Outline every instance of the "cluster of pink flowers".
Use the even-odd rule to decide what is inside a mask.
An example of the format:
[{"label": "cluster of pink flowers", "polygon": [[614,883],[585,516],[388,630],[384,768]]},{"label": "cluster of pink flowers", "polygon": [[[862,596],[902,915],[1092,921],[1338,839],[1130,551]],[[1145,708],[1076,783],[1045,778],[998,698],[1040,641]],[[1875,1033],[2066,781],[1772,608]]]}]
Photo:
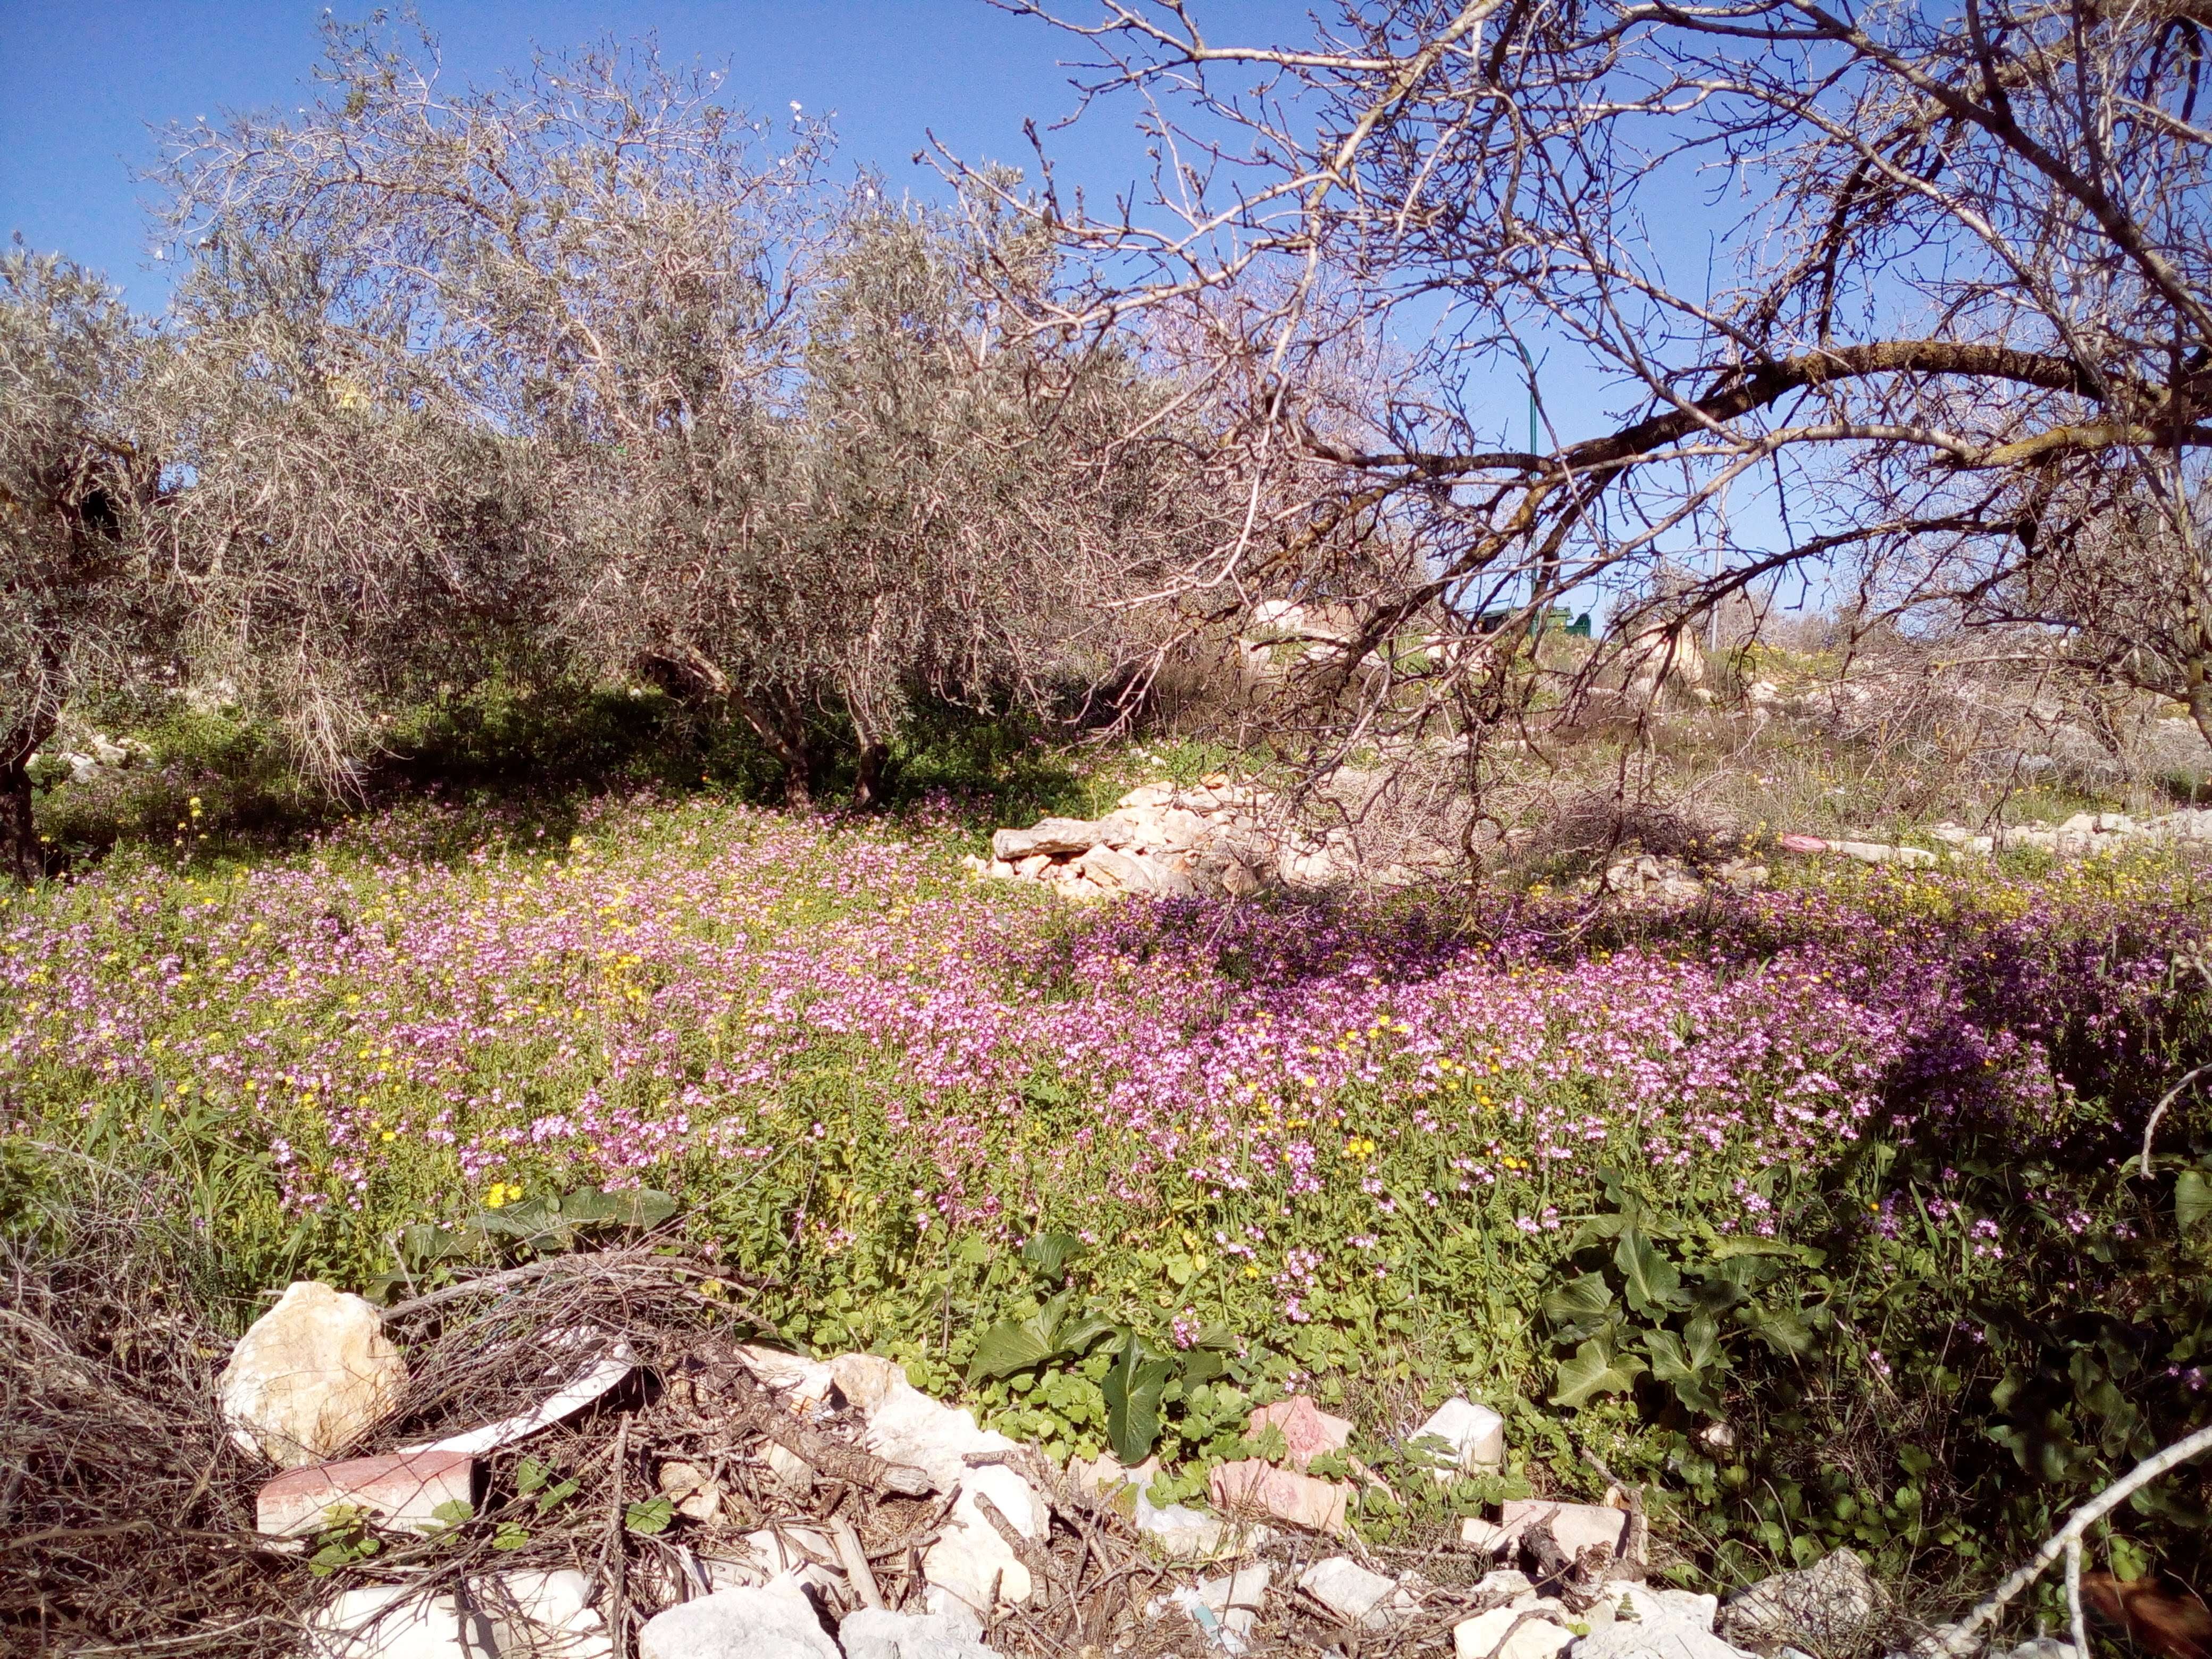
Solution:
[{"label": "cluster of pink flowers", "polygon": [[[2186,909],[2158,896],[2096,903],[2033,894],[1950,930],[1881,904],[1804,892],[1735,899],[1698,933],[1584,943],[1565,908],[1502,898],[1466,909],[1132,902],[1073,915],[1030,895],[962,884],[944,839],[651,800],[608,805],[557,858],[502,848],[452,863],[341,849],[211,878],[118,866],[0,915],[0,1060],[8,1095],[38,1115],[205,1109],[261,1152],[288,1206],[374,1208],[432,1163],[472,1194],[489,1181],[690,1184],[740,1180],[766,1160],[875,1136],[896,1141],[898,1178],[806,1220],[827,1247],[872,1225],[982,1230],[1009,1238],[1046,1219],[1080,1225],[1100,1204],[1150,1209],[1195,1195],[1230,1225],[1246,1264],[1266,1234],[1246,1224],[1326,1194],[1366,1216],[1353,1245],[1412,1217],[1495,1201],[1531,1234],[1559,1228],[1554,1188],[1609,1161],[1669,1175],[1727,1170],[1737,1197],[1729,1225],[1769,1228],[1756,1170],[1837,1154],[1883,1114],[2008,1113],[2031,1133],[2064,1090],[2058,1050],[2118,1053],[2136,1039]],[[1268,1274],[1296,1321],[1320,1260],[1295,1249]],[[839,1120],[811,1083],[833,1062],[848,1079]]]}]

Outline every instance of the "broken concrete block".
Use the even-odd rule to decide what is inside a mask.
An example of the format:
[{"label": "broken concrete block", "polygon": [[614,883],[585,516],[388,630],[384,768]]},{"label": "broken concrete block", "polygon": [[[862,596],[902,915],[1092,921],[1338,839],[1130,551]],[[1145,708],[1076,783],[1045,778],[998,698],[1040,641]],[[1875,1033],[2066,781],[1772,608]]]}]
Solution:
[{"label": "broken concrete block", "polygon": [[784,1577],[759,1588],[723,1589],[669,1608],[647,1622],[638,1634],[637,1659],[843,1659],[837,1644],[824,1629],[812,1603],[794,1580]]},{"label": "broken concrete block", "polygon": [[705,1470],[688,1462],[673,1460],[662,1463],[659,1472],[658,1495],[669,1500],[679,1515],[702,1522],[712,1521],[719,1511],[721,1498],[720,1486]]},{"label": "broken concrete block", "polygon": [[1252,1458],[1217,1465],[1209,1476],[1209,1492],[1215,1505],[1225,1510],[1257,1513],[1313,1530],[1340,1534],[1346,1530],[1349,1488],[1340,1483],[1320,1480]]},{"label": "broken concrete block", "polygon": [[[1414,1440],[1430,1437],[1443,1441],[1450,1449],[1456,1471],[1503,1471],[1505,1457],[1503,1417],[1488,1407],[1459,1397],[1448,1401],[1414,1431]],[[1452,1471],[1440,1470],[1438,1474],[1448,1475]]]},{"label": "broken concrete block", "polygon": [[289,1468],[324,1462],[357,1440],[398,1405],[407,1383],[407,1370],[398,1349],[382,1333],[380,1315],[368,1301],[313,1280],[291,1284],[276,1305],[252,1325],[237,1344],[218,1382],[221,1410],[236,1444]]},{"label": "broken concrete block", "polygon": [[1642,1586],[1624,1587],[1623,1604],[1611,1625],[1595,1629],[1575,1645],[1573,1659],[1750,1659],[1711,1631],[1708,1606],[1714,1598],[1686,1595],[1681,1592],[1651,1591]]},{"label": "broken concrete block", "polygon": [[257,1528],[265,1535],[301,1537],[322,1529],[326,1511],[338,1505],[357,1510],[390,1527],[428,1530],[438,1524],[434,1511],[447,1503],[472,1504],[476,1459],[465,1454],[434,1451],[393,1454],[295,1468],[264,1484],[257,1498]]},{"label": "broken concrete block", "polygon": [[825,1403],[835,1382],[831,1368],[829,1364],[778,1350],[756,1345],[743,1345],[736,1348],[737,1358],[758,1382],[789,1395],[793,1404],[805,1409]]},{"label": "broken concrete block", "polygon": [[1347,1443],[1352,1425],[1348,1419],[1323,1413],[1306,1396],[1297,1396],[1255,1409],[1247,1420],[1246,1438],[1257,1439],[1267,1427],[1276,1428],[1283,1434],[1287,1448],[1284,1461],[1289,1468],[1304,1471],[1314,1457],[1342,1450]]},{"label": "broken concrete block", "polygon": [[1214,1644],[1232,1654],[1241,1653],[1253,1633],[1272,1576],[1272,1567],[1263,1562],[1229,1575],[1200,1581],[1193,1588],[1177,1590],[1152,1602],[1148,1609],[1156,1618],[1170,1607],[1181,1607]]}]

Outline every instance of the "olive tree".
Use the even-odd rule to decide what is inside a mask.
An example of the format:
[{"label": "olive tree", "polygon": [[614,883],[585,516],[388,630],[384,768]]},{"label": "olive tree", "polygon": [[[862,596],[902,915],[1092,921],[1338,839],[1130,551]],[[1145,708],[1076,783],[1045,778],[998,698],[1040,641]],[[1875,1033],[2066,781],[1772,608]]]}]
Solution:
[{"label": "olive tree", "polygon": [[[830,734],[850,734],[863,801],[878,797],[890,736],[917,694],[1040,696],[1045,682],[1113,665],[1123,587],[1159,563],[1164,535],[1204,496],[1168,486],[1195,453],[1150,384],[1112,340],[1006,326],[981,270],[1030,293],[1051,284],[1052,241],[1015,216],[972,230],[887,204],[873,180],[834,189],[823,178],[825,131],[803,118],[775,129],[725,106],[712,76],[665,70],[649,52],[595,51],[551,59],[489,88],[446,88],[430,46],[332,27],[322,100],[289,118],[241,118],[178,134],[169,164],[170,225],[198,264],[199,334],[240,338],[236,374],[253,382],[289,364],[263,404],[272,464],[281,451],[298,500],[359,502],[300,526],[317,548],[277,614],[335,583],[375,595],[372,615],[402,616],[380,583],[436,542],[426,515],[459,498],[475,467],[481,496],[514,497],[490,480],[527,472],[534,499],[515,536],[552,596],[526,624],[570,662],[606,678],[646,678],[746,722],[779,760],[790,799],[807,799]],[[337,456],[393,481],[410,445],[445,459],[376,506],[333,477]],[[343,435],[319,453],[282,421],[312,410]],[[289,316],[299,349],[255,343],[243,321]],[[499,598],[478,567],[444,559],[454,594]],[[202,526],[230,525],[242,509],[196,487]],[[325,533],[332,523],[374,520],[356,544]],[[373,628],[346,647],[382,654]],[[287,302],[262,295],[275,272]]]},{"label": "olive tree", "polygon": [[142,387],[151,344],[144,329],[104,281],[65,259],[15,250],[0,254],[0,854],[12,872],[28,879],[42,864],[33,823],[29,761],[55,730],[68,698],[88,685],[126,672],[134,654],[161,648],[175,617],[137,531],[160,485],[159,461],[143,436]]}]

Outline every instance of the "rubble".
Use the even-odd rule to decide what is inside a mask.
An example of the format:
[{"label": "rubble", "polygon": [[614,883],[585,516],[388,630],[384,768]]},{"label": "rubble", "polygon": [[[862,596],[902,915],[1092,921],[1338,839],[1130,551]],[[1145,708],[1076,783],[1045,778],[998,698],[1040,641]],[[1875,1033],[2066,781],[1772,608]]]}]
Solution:
[{"label": "rubble", "polygon": [[1741,1651],[1712,1632],[1716,1598],[1637,1586],[1626,1590],[1613,1620],[1575,1644],[1569,1659],[1748,1659]]},{"label": "rubble", "polygon": [[1154,1601],[1147,1610],[1157,1618],[1170,1607],[1180,1607],[1217,1646],[1231,1654],[1242,1653],[1252,1636],[1272,1578],[1272,1568],[1265,1563],[1224,1576],[1205,1580]]},{"label": "rubble", "polygon": [[837,1635],[846,1659],[991,1659],[992,1651],[981,1640],[981,1626],[963,1606],[937,1613],[920,1614],[865,1608],[848,1613],[840,1623]]},{"label": "rubble", "polygon": [[427,1530],[439,1524],[435,1512],[444,1504],[471,1503],[477,1461],[467,1454],[439,1451],[399,1453],[295,1468],[264,1485],[257,1497],[257,1527],[264,1535],[297,1538],[320,1529],[327,1511],[340,1506],[363,1513],[393,1528]]},{"label": "rubble", "polygon": [[1545,1609],[1510,1605],[1490,1610],[1453,1626],[1454,1659],[1550,1659],[1575,1644],[1576,1637]]},{"label": "rubble", "polygon": [[343,1590],[317,1613],[308,1628],[306,1649],[312,1659],[472,1659],[493,1650],[489,1624],[477,1615],[463,1613],[453,1594],[426,1594],[410,1584],[364,1586]]},{"label": "rubble", "polygon": [[1560,1551],[1574,1559],[1590,1547],[1602,1547],[1611,1552],[1614,1561],[1641,1561],[1638,1518],[1624,1507],[1557,1502],[1547,1499],[1508,1500],[1501,1506],[1500,1534],[1492,1549],[1514,1546],[1539,1522],[1547,1524]]},{"label": "rubble", "polygon": [[490,1636],[486,1655],[528,1655],[532,1659],[614,1659],[614,1647],[602,1615],[591,1603],[592,1584],[584,1573],[574,1569],[512,1571],[477,1582],[472,1598]]},{"label": "rubble", "polygon": [[406,1385],[408,1372],[398,1349],[383,1334],[381,1316],[368,1302],[316,1281],[296,1282],[240,1339],[218,1382],[220,1407],[235,1444],[289,1468],[319,1462],[354,1443],[394,1407]]},{"label": "rubble", "polygon": [[1342,1450],[1347,1444],[1353,1425],[1347,1419],[1322,1412],[1307,1396],[1295,1396],[1255,1410],[1247,1419],[1246,1438],[1257,1440],[1270,1427],[1281,1432],[1285,1444],[1285,1462],[1290,1468],[1304,1471],[1315,1457]]},{"label": "rubble", "polygon": [[1349,1556],[1338,1555],[1314,1563],[1297,1580],[1298,1587],[1346,1624],[1376,1631],[1384,1630],[1419,1611],[1419,1599],[1389,1576],[1365,1569]]},{"label": "rubble", "polygon": [[1209,1475],[1209,1495],[1216,1506],[1228,1511],[1254,1513],[1316,1532],[1340,1534],[1346,1531],[1350,1489],[1341,1483],[1316,1479],[1255,1458],[1217,1464]]},{"label": "rubble", "polygon": [[1462,1397],[1449,1400],[1413,1433],[1413,1441],[1431,1439],[1443,1442],[1453,1459],[1454,1467],[1434,1471],[1440,1480],[1448,1480],[1459,1473],[1503,1470],[1505,1456],[1503,1417],[1491,1408]]},{"label": "rubble", "polygon": [[[978,878],[1047,884],[1070,898],[1090,900],[1133,893],[1165,896],[1248,896],[1271,887],[1316,892],[1342,886],[1359,873],[1361,862],[1352,836],[1343,827],[1316,830],[1288,824],[1279,799],[1268,790],[1214,775],[1191,789],[1163,783],[1144,784],[1122,794],[1115,811],[1096,820],[1048,817],[1027,829],[1002,829],[994,833],[991,859],[968,858],[969,872]],[[1454,861],[1451,848],[1430,848],[1427,864],[1398,862],[1374,873],[1377,880],[1405,883]]]}]

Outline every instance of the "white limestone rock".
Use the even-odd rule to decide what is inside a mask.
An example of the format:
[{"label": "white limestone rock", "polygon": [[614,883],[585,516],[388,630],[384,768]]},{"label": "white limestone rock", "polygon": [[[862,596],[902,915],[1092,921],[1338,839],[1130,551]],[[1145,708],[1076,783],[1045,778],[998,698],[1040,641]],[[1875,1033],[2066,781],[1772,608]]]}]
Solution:
[{"label": "white limestone rock", "polygon": [[1860,1558],[1850,1549],[1837,1549],[1811,1568],[1774,1575],[1732,1597],[1720,1617],[1719,1633],[1738,1646],[1768,1655],[1791,1643],[1826,1650],[1850,1645],[1881,1610],[1882,1595]]},{"label": "white limestone rock", "polygon": [[780,1578],[759,1588],[723,1589],[667,1609],[649,1620],[639,1632],[637,1659],[843,1659],[838,1644],[824,1630],[813,1605],[794,1580]]},{"label": "white limestone rock", "polygon": [[313,1280],[291,1284],[277,1304],[251,1327],[236,1346],[218,1382],[220,1408],[235,1443],[289,1468],[327,1461],[349,1446],[398,1405],[409,1376],[398,1349],[383,1334],[380,1315],[368,1301]]},{"label": "white limestone rock", "polygon": [[1552,1659],[1577,1641],[1573,1634],[1551,1617],[1548,1611],[1509,1606],[1492,1609],[1453,1626],[1454,1659]]},{"label": "white limestone rock", "polygon": [[612,1659],[614,1649],[600,1613],[590,1605],[591,1583],[581,1571],[572,1569],[513,1571],[477,1581],[473,1593],[478,1608],[489,1626],[494,1654],[532,1655],[532,1659]]},{"label": "white limestone rock", "polygon": [[1316,1562],[1297,1579],[1298,1586],[1346,1624],[1376,1631],[1386,1629],[1419,1611],[1419,1599],[1392,1577],[1368,1570],[1350,1557],[1340,1555]]},{"label": "white limestone rock", "polygon": [[[1502,1471],[1505,1458],[1503,1418],[1491,1407],[1459,1397],[1447,1401],[1415,1431],[1413,1438],[1435,1437],[1449,1447],[1457,1472]],[[1447,1476],[1454,1471],[1437,1470],[1439,1476]]]},{"label": "white limestone rock", "polygon": [[992,1651],[981,1641],[981,1624],[965,1606],[954,1606],[939,1613],[916,1614],[883,1609],[861,1609],[848,1614],[840,1623],[838,1636],[846,1659],[992,1659]]}]

